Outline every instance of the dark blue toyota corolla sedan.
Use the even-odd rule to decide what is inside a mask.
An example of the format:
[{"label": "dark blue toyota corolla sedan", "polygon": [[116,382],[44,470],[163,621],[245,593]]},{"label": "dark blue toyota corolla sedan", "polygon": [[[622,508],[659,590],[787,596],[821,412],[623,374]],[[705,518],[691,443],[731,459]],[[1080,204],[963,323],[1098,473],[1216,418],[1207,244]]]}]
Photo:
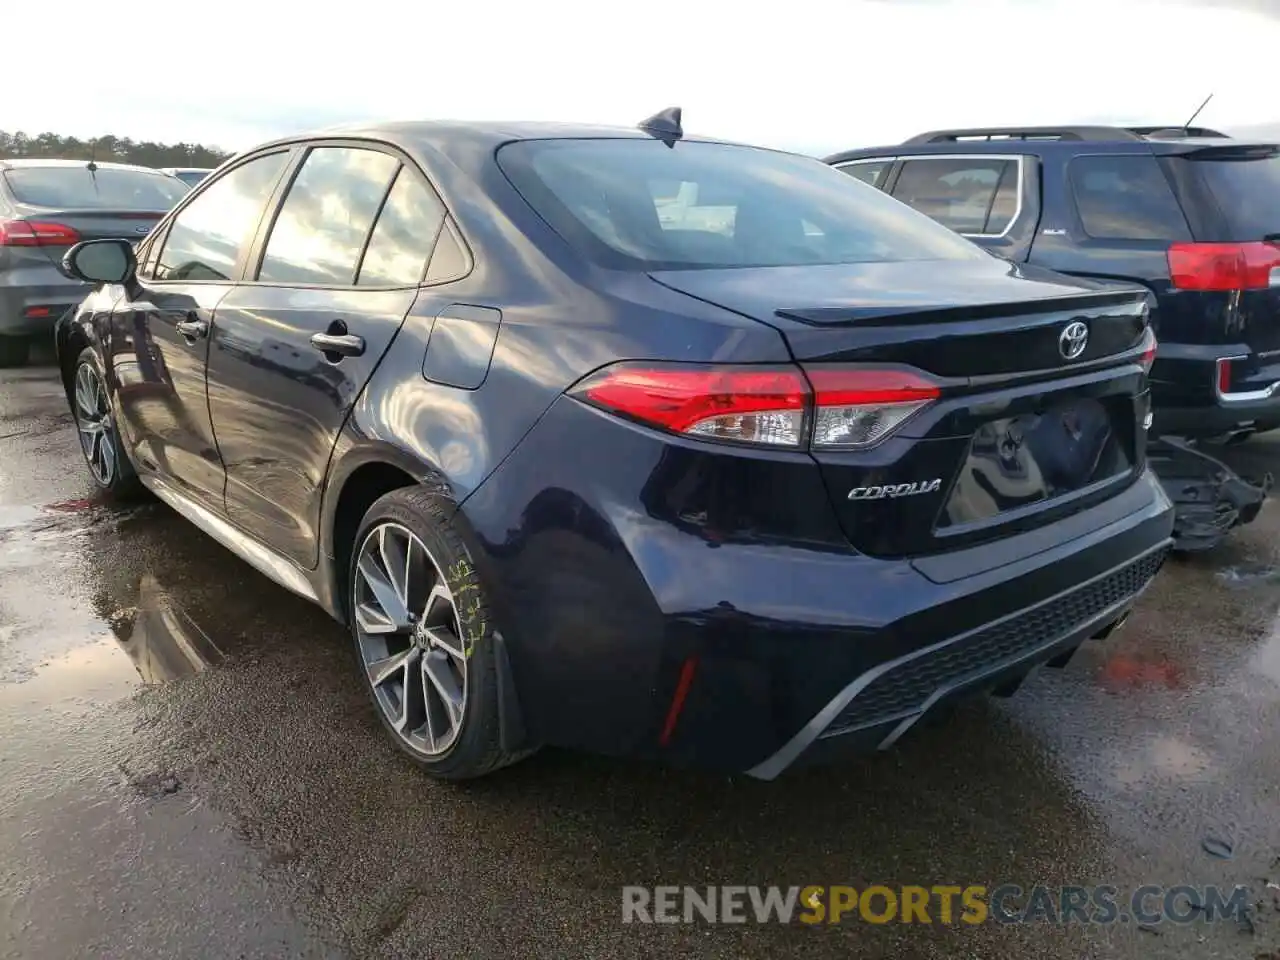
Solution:
[{"label": "dark blue toyota corolla sedan", "polygon": [[812,158],[684,136],[672,111],[635,128],[427,123],[388,125],[277,141],[240,155],[202,182],[137,246],[106,239],[73,247],[65,268],[101,285],[56,331],[61,370],[90,473],[104,490],[122,497],[148,490],[256,568],[349,625],[360,675],[393,742],[436,777],[483,775],[547,743],[774,776],[790,766],[849,748],[888,747],[929,710],[968,691],[1010,689],[1037,664],[1063,662],[1080,643],[1116,627],[1159,568],[1170,540],[1171,508],[1144,466],[1148,372],[1155,349],[1143,293],[1033,271],[993,257],[921,214]]}]

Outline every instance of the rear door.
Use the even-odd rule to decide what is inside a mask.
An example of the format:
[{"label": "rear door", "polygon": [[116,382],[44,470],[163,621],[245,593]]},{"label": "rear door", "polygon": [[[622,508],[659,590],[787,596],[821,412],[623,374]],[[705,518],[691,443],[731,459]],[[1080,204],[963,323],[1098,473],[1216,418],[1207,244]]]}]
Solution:
[{"label": "rear door", "polygon": [[397,154],[373,145],[334,141],[312,145],[296,169],[275,216],[265,223],[246,282],[237,286],[217,305],[208,370],[209,409],[226,469],[225,509],[234,522],[301,566],[314,567],[318,558],[318,520],[322,483],[336,438],[354,403],[411,308],[445,215],[442,203],[416,168]]}]

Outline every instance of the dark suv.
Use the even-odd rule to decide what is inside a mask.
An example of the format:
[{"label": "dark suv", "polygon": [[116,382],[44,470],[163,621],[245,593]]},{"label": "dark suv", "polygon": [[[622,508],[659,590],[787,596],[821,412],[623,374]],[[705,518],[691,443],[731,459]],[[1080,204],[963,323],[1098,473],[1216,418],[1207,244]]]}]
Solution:
[{"label": "dark suv", "polygon": [[360,674],[392,740],[436,777],[475,777],[546,743],[774,775],[798,760],[853,746],[888,746],[937,704],[978,688],[1011,688],[1031,669],[1116,626],[1155,574],[1170,543],[1171,507],[1145,465],[1146,373],[1155,352],[1144,296],[1002,262],[924,216],[810,158],[683,136],[676,117],[663,114],[635,130],[561,125],[401,124],[278,141],[237,157],[197,186],[140,246],[102,240],[73,248],[66,268],[103,284],[56,332],[62,375],[92,477],[115,494],[146,488],[261,571],[349,625]]},{"label": "dark suv", "polygon": [[1151,379],[1156,434],[1202,437],[1245,434],[1280,426],[1280,145],[1238,141],[1204,128],[1065,127],[936,131],[917,136],[899,146],[852,150],[827,158],[836,167],[887,192],[1001,256],[1078,276],[1138,282],[1153,293],[1152,321],[1161,343]]}]

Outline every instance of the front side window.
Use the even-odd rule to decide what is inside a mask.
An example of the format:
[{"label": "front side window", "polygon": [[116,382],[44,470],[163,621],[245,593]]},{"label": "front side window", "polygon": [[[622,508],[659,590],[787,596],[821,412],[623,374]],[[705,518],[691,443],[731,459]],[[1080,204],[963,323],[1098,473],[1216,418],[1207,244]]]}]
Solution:
[{"label": "front side window", "polygon": [[837,167],[842,172],[872,186],[882,188],[888,172],[892,164],[891,159],[881,161],[857,161],[844,164]]},{"label": "front side window", "polygon": [[420,283],[444,218],[444,208],[433,192],[406,168],[402,168],[375,224],[359,269],[357,284],[361,286],[406,286]]},{"label": "front side window", "polygon": [[268,238],[258,277],[259,281],[301,285],[353,285],[358,265],[371,228],[400,162],[388,154],[368,149],[344,147],[317,147],[310,151],[289,188]]},{"label": "front side window", "polygon": [[690,269],[724,267],[808,265],[868,262],[980,259],[986,256],[979,248],[928,219],[818,160],[753,147],[687,140],[670,147],[651,138],[527,140],[511,143],[498,150],[498,162],[523,196],[557,232],[587,257],[621,269]]},{"label": "front side window", "polygon": [[155,273],[156,280],[213,282],[230,280],[242,253],[251,242],[264,208],[284,168],[288,154],[283,151],[256,158],[231,170],[212,183],[185,208],[177,214],[169,230]]},{"label": "front side window", "polygon": [[918,158],[905,161],[893,189],[893,196],[957,232],[976,235],[1000,235],[1010,226],[1015,213],[1018,188],[1016,159],[976,156],[956,158]]},{"label": "front side window", "polygon": [[1068,165],[1069,177],[1083,228],[1088,237],[1099,239],[1162,241],[1191,240],[1188,224],[1165,176],[1153,156],[1085,156],[1072,159]]}]

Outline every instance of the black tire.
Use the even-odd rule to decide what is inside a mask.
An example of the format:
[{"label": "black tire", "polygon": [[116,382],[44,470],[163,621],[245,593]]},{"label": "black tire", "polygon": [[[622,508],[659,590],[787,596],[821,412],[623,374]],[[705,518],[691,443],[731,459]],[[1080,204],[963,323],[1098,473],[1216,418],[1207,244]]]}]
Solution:
[{"label": "black tire", "polygon": [[[102,368],[97,356],[92,348],[85,348],[80,354],[73,369],[70,387],[70,405],[88,471],[96,486],[118,501],[129,501],[142,498],[146,492],[125,449],[114,420],[114,413]],[[82,368],[87,368],[99,384],[103,385],[98,407],[106,409],[105,425],[97,442],[109,444],[111,469],[105,472],[101,469],[102,461],[95,463],[91,453],[94,448],[86,445],[86,417],[78,400],[77,388]]]},{"label": "black tire", "polygon": [[[532,750],[509,753],[502,747],[494,624],[487,596],[467,546],[453,526],[439,497],[419,487],[393,490],[376,501],[366,513],[353,545],[347,576],[349,617],[354,657],[363,684],[381,724],[397,747],[432,777],[447,780],[466,780],[486,775],[527,756]],[[452,743],[443,753],[431,757],[410,745],[391,722],[375,690],[367,668],[360,629],[354,611],[359,583],[358,565],[364,545],[387,524],[410,531],[425,548],[434,567],[430,574],[442,576],[449,591],[465,656],[465,694],[462,719]]]},{"label": "black tire", "polygon": [[32,340],[28,337],[8,336],[0,336],[0,368],[14,368],[23,366],[28,362]]}]

